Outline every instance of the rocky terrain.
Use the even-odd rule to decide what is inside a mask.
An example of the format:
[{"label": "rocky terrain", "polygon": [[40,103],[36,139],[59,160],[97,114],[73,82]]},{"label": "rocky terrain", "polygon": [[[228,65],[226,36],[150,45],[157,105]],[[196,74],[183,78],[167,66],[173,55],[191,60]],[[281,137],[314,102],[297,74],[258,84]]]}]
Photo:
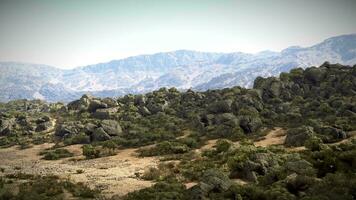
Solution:
[{"label": "rocky terrain", "polygon": [[292,69],[289,73],[281,73],[279,77],[257,77],[251,89],[236,87],[199,92],[191,90],[181,92],[175,88],[163,88],[145,94],[133,95],[129,94],[118,98],[102,98],[86,95],[68,103],[50,103],[38,100],[18,100],[0,104],[0,156],[1,160],[0,199],[80,199],[84,198],[121,199],[275,199],[354,199],[356,184],[355,170],[356,146],[355,134],[356,128],[356,66],[346,66],[327,62],[318,67]]}]

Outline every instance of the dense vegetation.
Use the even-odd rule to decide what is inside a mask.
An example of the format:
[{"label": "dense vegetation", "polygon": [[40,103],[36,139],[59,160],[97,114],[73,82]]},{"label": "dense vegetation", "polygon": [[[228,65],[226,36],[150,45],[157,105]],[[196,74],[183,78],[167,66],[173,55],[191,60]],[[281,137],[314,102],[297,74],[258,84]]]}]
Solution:
[{"label": "dense vegetation", "polygon": [[[83,153],[88,159],[112,155],[121,148],[138,147],[156,144],[139,150],[140,156],[163,156],[164,160],[179,159],[180,163],[163,165],[158,169],[150,169],[141,178],[159,181],[153,187],[130,193],[126,199],[310,199],[356,199],[356,181],[355,177],[356,161],[356,140],[338,144],[331,144],[352,137],[356,130],[356,66],[352,67],[325,63],[321,66],[304,69],[299,68],[281,74],[279,78],[274,77],[264,78],[260,77],[255,80],[253,90],[237,87],[201,92],[192,91],[180,92],[174,88],[165,88],[143,95],[129,95],[116,99],[107,98],[101,99],[87,95],[66,105],[60,103],[48,104],[44,102],[20,100],[1,105],[0,145],[6,147],[17,144],[24,148],[48,141],[54,141],[60,145],[83,144]],[[284,147],[256,147],[250,142],[274,127],[281,127],[287,131]],[[198,154],[194,150],[201,147],[208,139],[220,139],[214,148]],[[64,152],[52,150],[44,155],[58,160]],[[305,146],[306,150],[292,151],[285,148]],[[54,122],[56,118],[54,137],[48,134]],[[195,187],[187,188],[183,183],[196,182]],[[244,180],[246,185],[237,184],[235,180]]]}]

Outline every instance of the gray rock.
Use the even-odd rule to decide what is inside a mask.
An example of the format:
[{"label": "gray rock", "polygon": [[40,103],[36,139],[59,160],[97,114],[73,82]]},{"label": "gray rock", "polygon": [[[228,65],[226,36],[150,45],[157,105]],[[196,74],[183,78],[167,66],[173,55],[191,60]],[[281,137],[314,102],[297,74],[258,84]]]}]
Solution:
[{"label": "gray rock", "polygon": [[9,135],[13,133],[13,130],[16,123],[15,122],[15,118],[12,118],[8,119],[1,119],[0,122],[0,134],[1,136],[5,135]]},{"label": "gray rock", "polygon": [[147,108],[148,107],[142,106],[144,107],[139,107],[139,111],[138,109],[139,113],[143,116],[147,116],[152,114],[151,113]]},{"label": "gray rock", "polygon": [[98,109],[107,108],[108,106],[107,104],[100,101],[101,100],[94,99],[92,101],[91,99],[89,104],[88,111],[90,112],[94,112]]},{"label": "gray rock", "polygon": [[91,135],[91,140],[94,141],[104,141],[109,140],[112,138],[107,134],[109,133],[106,133],[102,127],[98,127],[100,128],[96,128],[94,132]]},{"label": "gray rock", "polygon": [[92,115],[94,118],[101,119],[110,119],[114,114],[118,112],[118,108],[116,107],[112,107],[114,108],[106,108],[100,109],[96,109],[94,113],[92,113]]},{"label": "gray rock", "polygon": [[111,136],[117,136],[122,135],[122,129],[120,125],[117,121],[111,120],[104,120],[100,123],[101,125],[101,126],[106,133]]},{"label": "gray rock", "polygon": [[248,133],[246,134],[252,133],[256,131],[262,126],[262,122],[260,118],[256,116],[251,116],[245,115],[240,117],[240,127],[245,131],[243,132]]},{"label": "gray rock", "polygon": [[55,135],[61,137],[70,137],[79,133],[84,127],[80,122],[72,121],[70,122],[66,122],[60,125],[55,132]]},{"label": "gray rock", "polygon": [[92,123],[87,123],[86,125],[85,123],[84,129],[85,133],[90,135],[91,134],[92,134],[97,127],[98,126]]},{"label": "gray rock", "polygon": [[118,102],[115,100],[111,98],[107,97],[107,98],[102,99],[102,102],[106,104],[109,108],[116,107],[118,106]]}]

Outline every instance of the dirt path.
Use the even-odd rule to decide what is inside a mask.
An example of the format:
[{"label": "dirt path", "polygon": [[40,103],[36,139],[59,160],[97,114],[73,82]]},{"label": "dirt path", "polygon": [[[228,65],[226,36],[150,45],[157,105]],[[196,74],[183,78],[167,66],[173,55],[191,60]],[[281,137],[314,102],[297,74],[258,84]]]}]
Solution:
[{"label": "dirt path", "polygon": [[[117,155],[95,159],[85,160],[81,154],[81,145],[73,145],[66,148],[75,154],[75,158],[69,158],[61,160],[51,161],[42,160],[38,153],[54,145],[55,144],[48,144],[36,145],[28,149],[20,150],[16,147],[12,147],[4,149],[0,149],[0,168],[5,169],[4,173],[0,175],[9,174],[20,172],[28,174],[46,175],[51,174],[67,178],[75,182],[83,182],[87,184],[91,187],[101,189],[103,194],[107,196],[111,196],[116,195],[121,196],[126,194],[129,192],[151,186],[153,183],[149,181],[140,180],[135,175],[135,173],[141,173],[147,168],[157,166],[158,162],[158,158],[154,157],[141,158],[137,157],[135,151],[138,149],[128,149],[120,150]],[[83,170],[83,173],[78,173],[78,170]]]},{"label": "dirt path", "polygon": [[277,127],[276,127],[267,134],[263,139],[253,143],[255,144],[253,145],[258,146],[265,147],[273,145],[280,145],[284,144],[284,142],[286,137],[285,133],[286,134],[284,129]]}]

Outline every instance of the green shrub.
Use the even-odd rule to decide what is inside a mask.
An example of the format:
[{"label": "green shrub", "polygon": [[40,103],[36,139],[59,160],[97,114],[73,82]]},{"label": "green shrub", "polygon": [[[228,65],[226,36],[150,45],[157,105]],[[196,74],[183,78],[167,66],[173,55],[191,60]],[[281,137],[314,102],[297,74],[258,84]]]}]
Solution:
[{"label": "green shrub", "polygon": [[48,160],[57,160],[63,158],[72,157],[74,154],[70,152],[66,149],[56,149],[54,150],[49,150],[39,153],[42,155],[44,155],[43,159]]},{"label": "green shrub", "polygon": [[100,150],[97,148],[91,145],[83,145],[82,150],[84,156],[89,159],[95,158],[99,158],[100,156]]}]

